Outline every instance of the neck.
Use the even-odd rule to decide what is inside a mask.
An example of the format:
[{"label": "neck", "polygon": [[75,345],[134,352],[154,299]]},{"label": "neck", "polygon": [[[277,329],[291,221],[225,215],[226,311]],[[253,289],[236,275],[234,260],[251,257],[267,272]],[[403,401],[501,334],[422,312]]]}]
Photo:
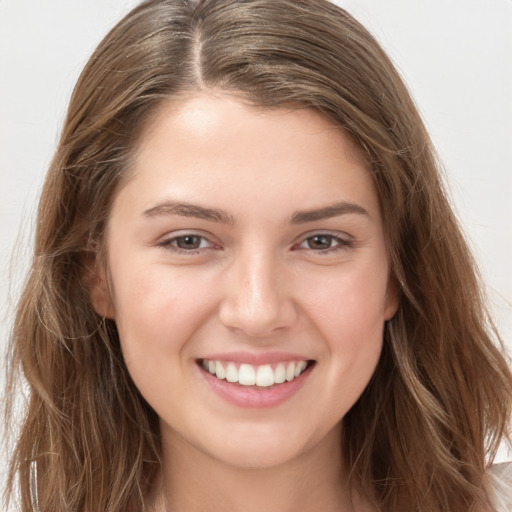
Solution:
[{"label": "neck", "polygon": [[262,468],[234,467],[197,450],[176,434],[163,436],[163,450],[162,473],[156,487],[159,498],[152,509],[159,512],[229,512],[241,510],[245,512],[289,512],[293,511],[310,512],[321,510],[325,512],[351,512],[361,509],[354,504],[346,481],[341,461],[340,440],[340,428],[336,428],[322,441],[321,445],[277,466]]}]

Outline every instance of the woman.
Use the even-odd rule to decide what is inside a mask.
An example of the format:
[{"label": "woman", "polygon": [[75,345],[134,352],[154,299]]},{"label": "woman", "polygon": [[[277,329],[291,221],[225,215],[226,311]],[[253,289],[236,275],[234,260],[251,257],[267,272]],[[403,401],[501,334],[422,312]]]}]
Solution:
[{"label": "woman", "polygon": [[142,3],[111,31],[92,56],[75,87],[59,146],[47,177],[40,204],[33,267],[18,308],[12,347],[14,364],[21,367],[30,389],[29,403],[12,464],[11,478],[21,484],[22,510],[61,511],[134,510],[239,510],[438,511],[497,510],[488,465],[509,428],[511,376],[488,320],[474,266],[442,188],[431,143],[409,95],[391,63],[367,31],[343,11],[326,2],[288,1],[152,1]]}]

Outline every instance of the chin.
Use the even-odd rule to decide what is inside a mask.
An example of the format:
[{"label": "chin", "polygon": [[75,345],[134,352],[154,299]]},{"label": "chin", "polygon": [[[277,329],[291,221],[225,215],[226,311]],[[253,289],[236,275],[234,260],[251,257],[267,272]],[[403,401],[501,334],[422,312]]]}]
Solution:
[{"label": "chin", "polygon": [[204,446],[203,452],[215,459],[229,466],[244,469],[269,469],[285,465],[301,458],[310,450],[316,446],[323,444],[322,440],[332,436],[312,436],[299,431],[290,432],[289,425],[277,429],[262,425],[258,426],[253,425],[249,428],[233,429],[229,434],[229,440],[223,437],[220,442],[211,442]]},{"label": "chin", "polygon": [[267,447],[265,442],[258,445],[239,447],[231,446],[220,453],[209,454],[227,466],[243,469],[270,469],[284,465],[292,461],[297,458],[302,454],[300,448],[284,447]]}]

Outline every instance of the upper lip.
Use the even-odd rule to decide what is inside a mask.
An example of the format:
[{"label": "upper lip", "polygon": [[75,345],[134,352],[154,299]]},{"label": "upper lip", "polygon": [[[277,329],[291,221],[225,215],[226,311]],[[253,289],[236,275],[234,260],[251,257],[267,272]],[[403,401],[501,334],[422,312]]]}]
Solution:
[{"label": "upper lip", "polygon": [[302,355],[294,353],[277,352],[257,353],[243,352],[239,351],[237,352],[230,352],[209,354],[199,359],[203,359],[217,361],[221,361],[250,364],[255,366],[267,364],[294,361],[308,361],[312,359]]}]

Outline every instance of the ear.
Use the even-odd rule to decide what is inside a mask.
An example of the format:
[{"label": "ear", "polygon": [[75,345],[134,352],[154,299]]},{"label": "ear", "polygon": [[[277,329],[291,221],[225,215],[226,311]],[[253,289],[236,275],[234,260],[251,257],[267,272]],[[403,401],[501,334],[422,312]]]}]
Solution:
[{"label": "ear", "polygon": [[102,317],[115,320],[115,310],[112,298],[111,288],[109,284],[108,276],[103,263],[95,262],[88,270],[88,274],[85,280],[92,306],[96,313]]},{"label": "ear", "polygon": [[395,315],[398,309],[399,305],[399,296],[397,284],[395,276],[390,276],[388,282],[385,301],[384,320],[388,321]]}]

